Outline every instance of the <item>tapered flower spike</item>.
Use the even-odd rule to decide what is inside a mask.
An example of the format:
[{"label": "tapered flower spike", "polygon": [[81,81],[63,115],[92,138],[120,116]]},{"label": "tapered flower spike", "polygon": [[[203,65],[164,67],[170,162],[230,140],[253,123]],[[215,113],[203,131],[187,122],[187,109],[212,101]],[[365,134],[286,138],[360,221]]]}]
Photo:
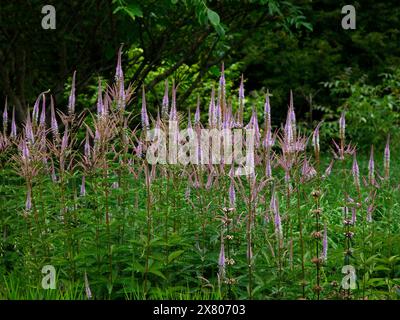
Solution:
[{"label": "tapered flower spike", "polygon": [[201,124],[200,123],[200,98],[198,95],[197,100],[197,105],[195,114],[194,119],[195,125]]},{"label": "tapered flower spike", "polygon": [[90,158],[91,150],[89,139],[89,131],[87,127],[86,133],[84,149],[84,154],[87,160]]},{"label": "tapered flower spike", "polygon": [[353,161],[352,169],[352,173],[354,180],[355,187],[356,186],[359,190],[360,186],[360,176],[358,163],[356,157],[356,152],[354,152]]},{"label": "tapered flower spike", "polygon": [[69,115],[73,115],[75,112],[75,83],[76,71],[74,71],[72,79],[70,95],[69,94],[68,107],[68,111]]},{"label": "tapered flower spike", "polygon": [[214,127],[216,124],[217,118],[216,120],[216,115],[215,98],[215,91],[213,86],[212,88],[210,101],[209,108],[209,123],[210,127]]},{"label": "tapered flower spike", "polygon": [[68,145],[68,126],[65,126],[64,134],[63,135],[61,145],[61,150],[63,151],[67,149]]},{"label": "tapered flower spike", "polygon": [[271,112],[269,95],[270,95],[268,90],[265,97],[264,112],[264,119],[266,127],[266,130],[271,130]]},{"label": "tapered flower spike", "polygon": [[241,80],[239,88],[239,106],[237,116],[237,123],[238,127],[242,127],[243,125],[243,116],[245,100],[244,91],[244,77],[242,73],[241,78]]},{"label": "tapered flower spike", "polygon": [[272,178],[272,172],[271,165],[271,161],[269,152],[267,153],[266,162],[266,171],[265,169],[266,173],[264,174],[266,174],[266,178]]},{"label": "tapered flower spike", "polygon": [[40,99],[42,95],[41,93],[37,98],[34,104],[34,106],[32,112],[32,120],[35,125],[37,124],[39,116],[39,107]]},{"label": "tapered flower spike", "polygon": [[245,97],[244,94],[244,78],[242,73],[241,78],[241,80],[239,88],[239,100],[242,100],[243,101]]},{"label": "tapered flower spike", "polygon": [[219,119],[219,120],[220,125],[223,121],[225,116],[226,110],[226,99],[225,84],[226,86],[225,80],[224,67],[224,63],[222,62],[220,79],[219,80],[219,89],[218,104],[220,109],[221,115]]},{"label": "tapered flower spike", "polygon": [[282,230],[281,219],[279,211],[279,207],[278,200],[275,194],[275,190],[274,192],[273,190],[270,205],[270,210],[274,215],[274,219],[275,231],[279,236],[282,235]]},{"label": "tapered flower spike", "polygon": [[175,83],[173,79],[172,86],[172,101],[171,108],[169,116],[169,121],[177,121],[177,116],[176,99],[176,92],[177,88],[175,87]]},{"label": "tapered flower spike", "polygon": [[168,119],[169,103],[169,94],[168,81],[166,78],[164,86],[165,87],[164,92],[164,94],[162,104],[161,114],[163,119]]},{"label": "tapered flower spike", "polygon": [[322,253],[321,257],[325,263],[327,260],[328,245],[327,230],[327,226],[325,222],[324,227],[323,243],[322,246]]},{"label": "tapered flower spike", "polygon": [[7,132],[8,124],[8,112],[7,97],[6,97],[4,110],[3,113],[3,128],[4,132]]},{"label": "tapered flower spike", "polygon": [[312,141],[313,149],[314,147],[314,152],[317,158],[317,155],[319,155],[320,151],[320,145],[319,130],[322,123],[323,122],[320,122],[315,129],[313,133]]},{"label": "tapered flower spike", "polygon": [[345,118],[345,112],[343,111],[339,120],[339,133],[341,141],[344,141],[345,139],[345,129],[346,125]]},{"label": "tapered flower spike", "polygon": [[375,184],[375,172],[374,155],[374,148],[372,144],[371,149],[371,151],[370,156],[368,170],[368,179],[370,184],[373,185]]},{"label": "tapered flower spike", "polygon": [[334,162],[334,160],[331,160],[330,164],[328,166],[325,171],[324,176],[323,174],[322,178],[325,179],[329,176],[330,176],[333,166]]},{"label": "tapered flower spike", "polygon": [[99,117],[103,115],[104,113],[104,107],[102,93],[102,89],[101,80],[99,77],[98,84],[98,91],[97,108],[97,114]]},{"label": "tapered flower spike", "polygon": [[221,73],[219,81],[219,86],[220,84],[221,90],[225,85],[225,79],[224,68],[224,64],[222,61],[221,69]]},{"label": "tapered flower spike", "polygon": [[22,139],[22,140],[19,147],[21,151],[22,154],[21,157],[24,162],[28,162],[30,158],[30,152],[28,146],[28,145],[25,139]]},{"label": "tapered flower spike", "polygon": [[86,271],[85,270],[84,276],[85,288],[85,292],[88,299],[91,299],[92,297],[92,293],[90,288],[88,279]]},{"label": "tapered flower spike", "polygon": [[115,76],[115,80],[118,82],[124,81],[124,79],[122,67],[121,60],[123,44],[121,44],[121,45],[118,52],[117,64],[116,69]]},{"label": "tapered flower spike", "polygon": [[285,149],[288,150],[292,150],[293,143],[294,139],[294,132],[291,119],[290,118],[290,114],[291,112],[289,108],[287,115],[286,124],[285,122],[284,131],[284,139]]},{"label": "tapered flower spike", "polygon": [[220,102],[218,100],[215,110],[215,124],[219,129],[221,126],[221,121],[222,115]]},{"label": "tapered flower spike", "polygon": [[296,134],[296,118],[294,109],[294,105],[293,94],[292,90],[290,90],[290,98],[289,117],[292,124],[293,133]]},{"label": "tapered flower spike", "polygon": [[385,180],[388,180],[390,176],[390,135],[388,135],[386,144],[384,152],[384,164]]},{"label": "tapered flower spike", "polygon": [[58,125],[55,112],[53,96],[51,96],[51,102],[50,106],[51,110],[51,128],[53,135],[55,139],[59,136]]},{"label": "tapered flower spike", "polygon": [[149,118],[147,112],[146,104],[145,89],[143,85],[142,90],[142,103],[141,116],[142,128],[148,130],[149,130]]},{"label": "tapered flower spike", "polygon": [[12,115],[11,130],[10,137],[14,139],[16,138],[17,134],[17,128],[15,118],[15,107],[13,107]]},{"label": "tapered flower spike", "polygon": [[25,135],[28,140],[33,144],[34,142],[34,136],[33,131],[32,124],[29,112],[27,115],[27,118],[25,126]]},{"label": "tapered flower spike", "polygon": [[46,121],[46,101],[45,94],[43,94],[42,97],[42,107],[39,123],[42,127],[45,127]]}]

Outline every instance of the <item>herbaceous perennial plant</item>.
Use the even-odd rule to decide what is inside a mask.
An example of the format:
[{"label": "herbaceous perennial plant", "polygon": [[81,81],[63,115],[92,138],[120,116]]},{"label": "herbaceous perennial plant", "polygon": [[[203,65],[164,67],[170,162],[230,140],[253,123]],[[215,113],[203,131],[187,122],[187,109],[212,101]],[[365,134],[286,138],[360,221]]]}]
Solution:
[{"label": "herbaceous perennial plant", "polygon": [[[14,108],[6,101],[2,115],[3,129],[0,134],[1,170],[1,195],[0,298],[112,299],[116,298],[143,299],[397,299],[399,292],[400,257],[399,236],[399,187],[391,169],[391,149],[389,136],[383,154],[383,165],[376,163],[376,152],[372,146],[367,168],[360,166],[356,147],[346,138],[346,116],[343,112],[339,121],[339,141],[332,141],[332,160],[321,154],[320,135],[325,125],[320,122],[310,136],[299,130],[292,93],[285,123],[279,126],[271,121],[270,93],[266,95],[261,119],[257,110],[246,105],[244,81],[242,76],[237,99],[226,97],[224,66],[217,87],[213,87],[206,114],[199,98],[194,113],[186,118],[177,105],[177,84],[166,81],[161,111],[152,115],[148,112],[145,87],[141,88],[141,111],[129,107],[135,88],[125,87],[120,49],[114,83],[105,88],[99,83],[94,115],[89,109],[77,114],[74,72],[66,113],[59,111],[50,92],[41,92],[22,126],[17,128]],[[40,287],[43,265],[53,265],[57,272],[56,290],[46,291]],[[344,287],[342,267],[349,265],[356,270],[356,286]],[[253,132],[242,141],[242,135],[229,134],[234,128]],[[251,170],[243,170],[233,159],[239,154]],[[200,134],[206,129],[221,133],[217,138]],[[158,162],[148,162],[149,151],[158,155]],[[137,114],[141,122],[140,126],[131,126]],[[244,113],[248,109],[251,115],[245,124]],[[170,154],[177,155],[179,161],[171,162]],[[223,157],[216,156],[221,151],[225,152]]]}]

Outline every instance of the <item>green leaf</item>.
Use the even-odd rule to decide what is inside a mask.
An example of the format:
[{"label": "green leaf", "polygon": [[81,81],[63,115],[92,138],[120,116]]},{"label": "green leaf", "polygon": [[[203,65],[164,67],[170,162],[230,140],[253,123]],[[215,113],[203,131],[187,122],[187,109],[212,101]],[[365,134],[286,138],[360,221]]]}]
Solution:
[{"label": "green leaf", "polygon": [[162,272],[156,269],[150,269],[149,272],[158,276],[166,280],[166,278],[162,273]]},{"label": "green leaf", "polygon": [[210,9],[207,9],[207,15],[209,20],[213,26],[215,26],[219,25],[220,21],[220,18],[218,14],[214,11]]},{"label": "green leaf", "polygon": [[168,259],[168,263],[170,263],[178,257],[183,254],[184,250],[179,250],[175,251],[170,254],[169,253]]},{"label": "green leaf", "polygon": [[143,17],[143,13],[139,5],[135,3],[132,3],[127,6],[123,8],[126,13],[134,20],[135,20],[135,17]]},{"label": "green leaf", "polygon": [[223,27],[219,24],[220,25],[215,26],[216,32],[217,32],[219,36],[223,37],[225,35],[225,31]]}]

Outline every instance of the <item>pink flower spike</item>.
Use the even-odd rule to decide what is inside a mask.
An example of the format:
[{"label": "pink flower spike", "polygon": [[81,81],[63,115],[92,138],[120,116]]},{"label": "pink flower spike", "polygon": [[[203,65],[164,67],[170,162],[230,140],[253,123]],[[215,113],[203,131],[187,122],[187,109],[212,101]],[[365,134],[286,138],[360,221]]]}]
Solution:
[{"label": "pink flower spike", "polygon": [[169,104],[168,80],[166,78],[165,83],[164,95],[163,97],[161,113],[163,119],[167,119],[168,118]]},{"label": "pink flower spike", "polygon": [[371,149],[371,151],[370,156],[368,168],[368,176],[369,184],[374,185],[375,185],[375,172],[374,155],[374,148],[372,144]]},{"label": "pink flower spike", "polygon": [[3,129],[5,133],[7,131],[8,123],[8,110],[7,101],[7,97],[6,97],[4,110],[3,113]]},{"label": "pink flower spike", "polygon": [[148,130],[149,130],[149,118],[147,112],[146,104],[145,89],[143,85],[142,90],[142,105],[141,114],[142,128]]},{"label": "pink flower spike", "polygon": [[45,126],[46,122],[46,101],[45,94],[43,94],[42,99],[42,108],[40,118],[40,124],[43,128]]},{"label": "pink flower spike", "polygon": [[11,128],[11,132],[10,137],[14,139],[16,138],[17,134],[17,130],[15,118],[15,107],[13,107],[12,118]]},{"label": "pink flower spike", "polygon": [[387,140],[384,152],[384,170],[385,174],[384,176],[385,180],[388,180],[390,176],[390,133],[387,138]]},{"label": "pink flower spike", "polygon": [[68,111],[69,115],[73,115],[75,111],[75,83],[76,71],[74,71],[72,79],[70,95],[69,94]]}]

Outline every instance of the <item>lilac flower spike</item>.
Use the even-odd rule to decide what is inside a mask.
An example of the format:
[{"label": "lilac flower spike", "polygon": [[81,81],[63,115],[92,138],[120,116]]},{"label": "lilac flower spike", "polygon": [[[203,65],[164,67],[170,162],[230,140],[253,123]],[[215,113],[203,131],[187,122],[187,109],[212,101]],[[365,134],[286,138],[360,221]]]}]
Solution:
[{"label": "lilac flower spike", "polygon": [[40,99],[42,94],[40,94],[37,98],[34,105],[32,113],[32,119],[33,123],[35,123],[36,124],[38,120],[39,114],[39,105]]},{"label": "lilac flower spike", "polygon": [[330,164],[328,166],[325,171],[324,175],[321,177],[324,179],[328,177],[331,173],[333,167],[334,161],[335,160],[331,160]]},{"label": "lilac flower spike", "polygon": [[197,101],[197,105],[195,115],[194,117],[194,121],[196,125],[200,123],[200,98],[198,95]]},{"label": "lilac flower spike", "polygon": [[267,90],[266,99],[265,97],[264,112],[264,119],[266,126],[266,127],[268,131],[268,127],[270,131],[271,121],[271,111],[270,106],[269,93]]},{"label": "lilac flower spike", "polygon": [[224,68],[224,63],[222,63],[221,69],[221,73],[219,83],[222,89],[225,85],[225,81]]},{"label": "lilac flower spike", "polygon": [[266,178],[271,178],[272,176],[271,161],[269,153],[266,158]]},{"label": "lilac flower spike", "polygon": [[388,180],[390,176],[390,135],[388,135],[386,144],[384,152],[384,164],[385,180]]},{"label": "lilac flower spike", "polygon": [[314,151],[316,155],[319,154],[320,150],[320,145],[319,140],[320,142],[319,135],[319,130],[322,123],[323,122],[320,122],[315,129],[313,133],[312,142],[312,146],[313,144]]},{"label": "lilac flower spike", "polygon": [[352,172],[354,180],[354,183],[357,188],[360,188],[360,177],[359,168],[356,157],[356,152],[354,152],[353,163],[352,168]]},{"label": "lilac flower spike", "polygon": [[177,121],[177,117],[176,100],[176,89],[174,81],[173,80],[172,87],[172,101],[171,108],[169,116],[169,121]]},{"label": "lilac flower spike", "polygon": [[289,115],[290,121],[291,121],[294,133],[296,132],[296,118],[294,109],[293,94],[292,90],[290,90],[290,104],[289,111],[290,109]]},{"label": "lilac flower spike", "polygon": [[168,81],[168,80],[165,80],[165,86],[163,99],[162,103],[162,107],[161,112],[163,120],[168,118],[169,102]]},{"label": "lilac flower spike", "polygon": [[29,149],[27,143],[25,139],[22,139],[21,144],[19,146],[20,149],[22,154],[22,160],[27,162],[28,160],[29,162],[30,154]]},{"label": "lilac flower spike", "polygon": [[146,104],[145,89],[143,85],[142,92],[142,102],[141,117],[142,125],[143,129],[145,129],[149,130],[149,118],[147,112]]},{"label": "lilac flower spike", "polygon": [[212,87],[211,96],[209,107],[209,123],[210,127],[212,127],[216,125],[216,120],[217,122],[216,115],[215,98],[215,92],[214,87]]},{"label": "lilac flower spike", "polygon": [[5,133],[7,131],[8,123],[8,112],[7,108],[8,110],[7,101],[7,97],[6,97],[4,110],[3,113],[3,128]]},{"label": "lilac flower spike", "polygon": [[220,128],[221,124],[221,119],[222,115],[220,101],[218,101],[215,109],[214,121],[218,128]]},{"label": "lilac flower spike", "polygon": [[43,93],[42,100],[42,108],[40,118],[40,125],[44,127],[45,126],[46,118],[46,101],[45,96]]},{"label": "lilac flower spike", "polygon": [[13,107],[12,118],[11,126],[11,130],[10,137],[12,138],[16,138],[17,134],[17,130],[15,118],[15,107]]},{"label": "lilac flower spike", "polygon": [[345,129],[346,125],[345,118],[345,112],[343,111],[339,120],[339,132],[340,138],[343,142],[345,139]]},{"label": "lilac flower spike", "polygon": [[121,45],[118,52],[117,65],[116,67],[115,80],[118,82],[122,81],[123,83],[124,79],[123,72],[121,63],[122,49],[123,45]]},{"label": "lilac flower spike", "polygon": [[98,91],[97,108],[97,112],[98,116],[102,116],[104,113],[104,107],[102,95],[102,88],[101,81],[99,78],[98,85]]},{"label": "lilac flower spike", "polygon": [[369,183],[373,185],[375,184],[375,174],[374,170],[375,166],[374,161],[374,148],[372,144],[371,149],[371,151],[370,156],[368,170],[369,173],[368,174]]},{"label": "lilac flower spike", "polygon": [[88,280],[86,271],[85,270],[84,278],[85,286],[85,290],[87,298],[90,299],[92,298],[92,293],[89,285],[89,281]]},{"label": "lilac flower spike", "polygon": [[270,205],[270,209],[274,214],[274,221],[275,227],[275,231],[280,237],[282,234],[282,230],[281,219],[279,211],[278,199],[277,198],[274,191],[273,191],[271,200]]},{"label": "lilac flower spike", "polygon": [[242,73],[241,80],[239,88],[239,100],[243,101],[245,97],[244,96],[244,80],[243,75]]},{"label": "lilac flower spike", "polygon": [[68,111],[69,115],[73,115],[75,111],[75,83],[76,71],[74,71],[72,79],[71,89],[69,97],[68,107]]},{"label": "lilac flower spike", "polygon": [[86,134],[84,149],[84,154],[87,160],[88,159],[90,158],[90,151],[91,149],[89,141],[89,131],[87,127]]},{"label": "lilac flower spike", "polygon": [[58,137],[59,132],[58,129],[58,124],[56,118],[54,105],[54,101],[52,95],[51,97],[51,129],[53,133],[54,138]]},{"label": "lilac flower spike", "polygon": [[34,142],[34,136],[33,132],[32,123],[30,118],[30,114],[28,112],[27,117],[27,118],[25,126],[25,135],[28,140],[33,144]]}]

